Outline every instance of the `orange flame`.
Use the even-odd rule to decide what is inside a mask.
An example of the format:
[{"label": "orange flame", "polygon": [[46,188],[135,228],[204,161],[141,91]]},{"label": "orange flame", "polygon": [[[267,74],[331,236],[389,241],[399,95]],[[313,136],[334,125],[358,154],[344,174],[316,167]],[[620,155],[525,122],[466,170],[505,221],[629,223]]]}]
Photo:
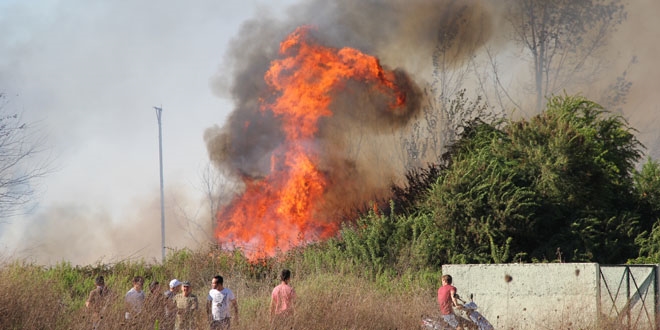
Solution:
[{"label": "orange flame", "polygon": [[270,97],[261,101],[261,110],[272,112],[282,120],[282,130],[285,134],[285,141],[273,155],[270,172],[264,179],[244,179],[247,190],[219,213],[216,237],[226,246],[241,247],[248,257],[271,256],[280,251],[286,251],[297,245],[334,236],[340,227],[336,219],[330,219],[319,210],[328,184],[327,179],[318,167],[320,154],[314,147],[314,140],[319,130],[318,122],[321,117],[333,116],[330,106],[333,94],[342,90],[346,81],[353,80],[367,84],[377,92],[388,97],[390,109],[402,108],[406,101],[405,92],[399,91],[395,83],[394,73],[383,69],[380,65],[378,59],[351,48],[336,49],[319,45],[310,35],[310,27],[299,27],[280,44],[280,58],[272,62],[264,78],[269,87]]}]

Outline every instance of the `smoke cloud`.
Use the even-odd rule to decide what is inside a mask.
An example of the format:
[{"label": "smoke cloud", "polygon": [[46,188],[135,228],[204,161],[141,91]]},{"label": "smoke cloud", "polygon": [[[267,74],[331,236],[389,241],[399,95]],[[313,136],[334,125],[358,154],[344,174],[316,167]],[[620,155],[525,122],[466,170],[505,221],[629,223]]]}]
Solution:
[{"label": "smoke cloud", "polygon": [[[492,29],[490,12],[480,1],[404,1],[316,1],[291,7],[288,20],[282,21],[260,17],[244,23],[239,33],[233,40],[225,62],[230,71],[218,73],[215,93],[222,95],[225,85],[236,107],[222,128],[213,126],[204,133],[210,158],[217,166],[239,177],[262,178],[270,172],[270,161],[274,151],[284,142],[280,119],[271,113],[260,111],[261,101],[268,93],[264,76],[271,62],[276,59],[280,42],[298,26],[307,25],[314,27],[314,36],[322,45],[338,49],[349,47],[377,57],[384,68],[394,70],[408,92],[407,111],[399,116],[385,113],[383,104],[374,93],[358,83],[348,82],[344,89],[336,92],[331,107],[333,115],[321,121],[315,143],[318,147],[321,159],[318,165],[330,182],[324,203],[324,217],[337,217],[367,203],[384,198],[391,184],[397,182],[405,172],[406,156],[396,140],[397,133],[403,130],[418,113],[424,100],[420,87],[428,77],[428,69],[432,64],[432,53],[440,38],[449,38],[460,41],[451,43],[451,63],[458,65],[471,55],[473,51],[488,40]],[[231,77],[228,81],[220,77]]]},{"label": "smoke cloud", "polygon": [[[160,201],[159,197],[137,199],[131,204],[130,211],[122,213],[118,220],[109,209],[95,208],[77,203],[62,204],[45,209],[31,219],[27,226],[14,233],[3,243],[12,245],[12,250],[5,250],[0,256],[9,255],[41,264],[53,264],[61,262],[69,262],[75,265],[93,264],[97,263],[104,264],[130,260],[160,261],[162,252],[160,217]],[[194,211],[180,209],[186,205],[199,205],[200,201],[191,200],[182,194],[170,193],[166,198],[165,218],[166,222],[166,254],[184,247],[195,249],[203,247],[210,242],[211,223],[205,219],[197,219],[192,216]],[[153,196],[159,196],[154,190]]]}]

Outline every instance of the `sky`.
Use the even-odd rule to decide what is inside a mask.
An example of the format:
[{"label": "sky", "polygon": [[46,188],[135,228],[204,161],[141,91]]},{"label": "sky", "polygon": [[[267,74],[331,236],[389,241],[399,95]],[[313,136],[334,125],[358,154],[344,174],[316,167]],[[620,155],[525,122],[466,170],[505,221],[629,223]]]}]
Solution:
[{"label": "sky", "polygon": [[[0,110],[20,114],[37,134],[45,139],[42,160],[49,160],[49,174],[34,183],[38,193],[25,215],[0,220],[0,262],[16,257],[45,264],[67,261],[75,264],[106,263],[139,258],[159,260],[161,253],[158,124],[154,107],[162,107],[162,139],[165,192],[166,246],[168,250],[197,246],[209,239],[210,218],[201,176],[210,163],[204,133],[211,127],[225,127],[240,98],[229,93],[233,73],[242,78],[243,87],[252,88],[249,71],[260,73],[244,66],[268,51],[277,28],[264,18],[288,16],[293,25],[311,20],[330,29],[326,36],[353,45],[366,45],[386,65],[402,67],[420,82],[429,71],[432,30],[419,28],[437,26],[436,12],[424,6],[424,1],[383,0],[379,2],[266,0],[160,0],[0,0],[0,93],[6,94]],[[628,10],[628,21],[618,30],[604,56],[618,59],[606,74],[611,79],[623,70],[633,55],[637,60],[627,76],[634,83],[623,113],[652,157],[660,157],[659,112],[657,86],[660,70],[656,62],[660,52],[660,22],[656,18],[660,6],[656,0],[634,0]],[[523,79],[529,70],[520,59],[510,56],[501,44],[502,55],[498,58],[512,79]],[[492,35],[507,33],[493,25]],[[294,10],[287,9],[296,2],[304,4]]]},{"label": "sky", "polygon": [[0,247],[8,256],[20,256],[43,264],[68,260],[74,263],[107,262],[142,256],[160,256],[160,211],[158,125],[154,106],[162,107],[162,136],[166,215],[166,246],[180,247],[199,240],[189,236],[200,236],[180,224],[202,215],[201,174],[209,162],[203,138],[204,129],[222,122],[233,107],[229,99],[212,90],[211,82],[220,70],[227,46],[242,22],[255,15],[280,14],[287,1],[223,0],[166,1],[132,0],[109,1],[101,0],[0,0],[0,91],[6,96],[3,110],[18,113],[46,140],[46,151],[40,155],[50,160],[49,174],[38,182],[35,203],[28,214],[4,220],[0,227]]}]

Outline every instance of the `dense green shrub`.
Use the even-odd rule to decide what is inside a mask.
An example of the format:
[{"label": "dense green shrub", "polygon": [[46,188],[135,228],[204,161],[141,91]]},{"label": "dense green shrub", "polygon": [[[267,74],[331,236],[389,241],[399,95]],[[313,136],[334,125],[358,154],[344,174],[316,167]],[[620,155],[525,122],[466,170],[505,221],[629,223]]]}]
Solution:
[{"label": "dense green shrub", "polygon": [[528,120],[484,122],[477,118],[465,124],[459,139],[447,149],[440,165],[434,164],[423,170],[410,171],[405,186],[393,188],[393,197],[389,209],[363,214],[355,225],[345,227],[341,233],[345,250],[356,262],[369,264],[377,272],[401,265],[415,269],[438,269],[444,263],[500,263],[514,261],[594,261],[604,263],[620,263],[637,256],[641,244],[648,246],[657,241],[647,237],[658,218],[660,189],[657,166],[647,165],[639,173],[634,169],[643,148],[623,118],[611,115],[597,104],[583,98],[566,96],[550,98],[546,111]]}]

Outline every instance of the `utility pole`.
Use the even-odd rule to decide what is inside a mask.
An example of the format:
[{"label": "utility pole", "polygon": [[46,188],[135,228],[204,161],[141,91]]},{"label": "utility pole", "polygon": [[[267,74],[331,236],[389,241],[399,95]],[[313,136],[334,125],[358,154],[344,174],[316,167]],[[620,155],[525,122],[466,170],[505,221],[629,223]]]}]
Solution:
[{"label": "utility pole", "polygon": [[162,107],[153,107],[156,111],[157,118],[158,122],[159,142],[159,152],[160,174],[160,194],[161,216],[161,229],[162,251],[162,261],[164,264],[166,255],[165,246],[165,225],[164,202],[164,195],[163,172],[163,168],[162,145],[162,132],[161,119]]}]

